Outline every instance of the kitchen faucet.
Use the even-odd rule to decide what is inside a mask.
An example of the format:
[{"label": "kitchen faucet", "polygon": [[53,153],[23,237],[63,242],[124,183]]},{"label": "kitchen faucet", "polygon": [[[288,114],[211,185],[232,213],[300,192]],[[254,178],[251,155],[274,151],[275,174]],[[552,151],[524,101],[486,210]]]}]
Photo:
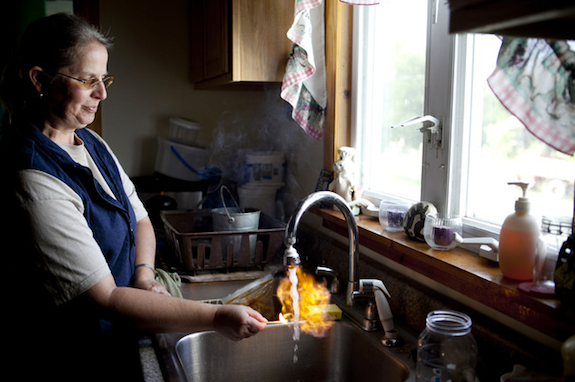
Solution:
[{"label": "kitchen faucet", "polygon": [[284,255],[284,266],[296,265],[301,263],[299,255],[293,246],[296,242],[297,229],[302,216],[310,207],[319,202],[332,202],[343,214],[347,223],[349,240],[349,272],[348,283],[346,293],[346,305],[352,306],[354,292],[358,290],[357,285],[356,278],[359,256],[357,249],[358,227],[353,213],[345,200],[335,192],[325,191],[319,191],[311,194],[301,201],[296,208],[286,227],[285,236],[285,241],[286,249]]},{"label": "kitchen faucet", "polygon": [[[343,214],[348,228],[349,244],[349,273],[345,298],[345,304],[351,308],[356,300],[367,297],[375,297],[380,320],[385,330],[385,337],[382,342],[387,346],[394,346],[398,343],[399,335],[393,324],[392,313],[384,293],[390,294],[380,280],[357,280],[359,258],[358,245],[358,227],[353,213],[346,201],[338,193],[327,191],[319,191],[311,194],[302,200],[296,208],[286,227],[284,242],[286,246],[284,254],[284,266],[301,264],[300,256],[294,247],[299,223],[304,213],[311,207],[320,202],[332,202]],[[357,310],[345,309],[346,313],[365,330],[373,330],[373,318],[371,313],[362,313],[360,318]],[[368,304],[367,312],[371,311],[372,304]]]}]

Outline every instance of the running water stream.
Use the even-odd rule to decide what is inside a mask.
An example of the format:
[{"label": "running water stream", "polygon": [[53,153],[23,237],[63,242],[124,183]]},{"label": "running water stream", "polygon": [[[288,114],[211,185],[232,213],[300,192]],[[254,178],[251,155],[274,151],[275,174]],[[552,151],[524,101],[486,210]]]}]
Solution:
[{"label": "running water stream", "polygon": [[297,288],[298,284],[297,269],[299,267],[291,267],[288,269],[289,273],[289,279],[291,283],[290,294],[292,299],[293,307],[293,320],[294,328],[293,339],[295,343],[294,349],[294,353],[293,362],[296,363],[298,362],[297,352],[298,348],[298,344],[300,337],[299,318],[300,320],[299,297]]}]

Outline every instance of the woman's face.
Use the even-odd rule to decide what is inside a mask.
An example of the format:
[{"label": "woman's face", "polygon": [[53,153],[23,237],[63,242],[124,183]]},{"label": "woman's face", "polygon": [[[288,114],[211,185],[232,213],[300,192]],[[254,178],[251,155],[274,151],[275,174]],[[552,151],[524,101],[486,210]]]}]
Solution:
[{"label": "woman's face", "polygon": [[51,87],[49,94],[45,94],[45,100],[47,104],[47,122],[49,126],[58,130],[83,128],[93,122],[100,102],[106,98],[107,94],[104,84],[101,82],[89,89],[84,88],[82,83],[74,79],[63,76],[65,75],[79,79],[103,79],[107,74],[107,67],[108,55],[107,50],[101,43],[94,41],[80,50],[78,63],[58,70],[64,75],[56,75]]}]

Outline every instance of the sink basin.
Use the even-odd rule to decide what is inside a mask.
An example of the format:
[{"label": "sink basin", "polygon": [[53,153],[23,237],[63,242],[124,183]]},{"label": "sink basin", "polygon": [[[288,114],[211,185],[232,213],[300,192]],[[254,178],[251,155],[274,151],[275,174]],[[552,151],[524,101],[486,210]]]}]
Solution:
[{"label": "sink basin", "polygon": [[214,332],[204,332],[187,335],[177,342],[176,350],[183,372],[189,381],[208,381],[212,382],[229,381],[318,382],[325,381],[381,381],[389,382],[414,381],[413,364],[410,351],[399,348],[393,349],[385,348],[378,340],[382,333],[366,333],[347,321],[338,321],[330,329],[326,338],[317,338],[302,332],[296,350],[294,354],[293,324],[270,323],[264,331],[253,337],[237,342],[233,342]]},{"label": "sink basin", "polygon": [[[293,324],[283,324],[276,321],[270,322],[265,330],[253,337],[238,342],[234,342],[214,332],[201,332],[189,334],[175,333],[158,334],[155,341],[158,358],[162,366],[162,371],[167,382],[222,381],[296,382],[349,381],[383,381],[388,382],[415,381],[415,363],[413,357],[417,339],[411,331],[399,329],[406,344],[396,348],[386,348],[381,343],[383,331],[365,332],[344,315],[341,321],[336,321],[325,338],[317,338],[302,332],[294,354]],[[213,280],[208,282],[182,284],[183,298],[215,302],[254,280]],[[341,303],[339,296],[332,296],[332,302]]]}]

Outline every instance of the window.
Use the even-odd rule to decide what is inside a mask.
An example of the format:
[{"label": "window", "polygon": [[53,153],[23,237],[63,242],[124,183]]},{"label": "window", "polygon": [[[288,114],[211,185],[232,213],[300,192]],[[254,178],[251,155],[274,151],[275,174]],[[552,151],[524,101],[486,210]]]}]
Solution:
[{"label": "window", "polygon": [[455,114],[455,123],[462,126],[465,136],[461,135],[457,143],[466,148],[461,154],[463,165],[459,171],[463,174],[468,174],[467,179],[460,179],[462,194],[466,198],[461,198],[459,209],[463,215],[469,218],[496,224],[500,224],[511,211],[520,191],[507,185],[508,181],[523,181],[531,184],[528,195],[536,214],[557,219],[571,215],[573,207],[573,181],[575,174],[575,159],[553,149],[532,135],[519,120],[509,113],[497,99],[489,88],[486,80],[493,71],[501,43],[500,37],[492,35],[464,35],[459,38],[458,45],[468,64],[462,69],[459,78],[465,85],[466,96],[457,98],[465,100],[460,103],[454,101],[454,108],[460,112]]},{"label": "window", "polygon": [[[354,72],[354,82],[361,86],[353,90],[357,97],[354,114],[356,118],[356,139],[355,146],[359,149],[356,157],[360,164],[361,184],[371,190],[390,195],[398,195],[411,200],[420,200],[421,178],[422,139],[419,130],[413,127],[407,127],[391,129],[391,126],[415,116],[423,115],[424,107],[427,31],[427,0],[387,0],[377,6],[356,8],[354,26],[361,28],[358,32],[360,36],[353,43],[362,54],[354,56],[354,66],[361,68]],[[396,16],[397,14],[409,14],[409,21]]]},{"label": "window", "polygon": [[[532,183],[528,193],[535,215],[557,217],[570,217],[573,210],[573,180],[575,176],[575,159],[552,149],[529,133],[526,128],[500,104],[487,85],[486,79],[494,70],[501,40],[495,35],[448,35],[448,6],[441,1],[413,0],[387,0],[376,6],[357,8],[354,12],[354,44],[353,91],[355,95],[352,110],[353,145],[357,148],[356,160],[360,169],[359,183],[365,187],[364,196],[375,198],[400,198],[412,201],[425,200],[434,203],[441,212],[449,212],[463,216],[467,232],[472,235],[497,234],[505,216],[513,212],[514,201],[521,195],[519,188],[508,186],[507,182],[520,180]],[[415,116],[432,115],[442,123],[443,135],[419,131],[423,124],[392,128],[390,127]]]}]

